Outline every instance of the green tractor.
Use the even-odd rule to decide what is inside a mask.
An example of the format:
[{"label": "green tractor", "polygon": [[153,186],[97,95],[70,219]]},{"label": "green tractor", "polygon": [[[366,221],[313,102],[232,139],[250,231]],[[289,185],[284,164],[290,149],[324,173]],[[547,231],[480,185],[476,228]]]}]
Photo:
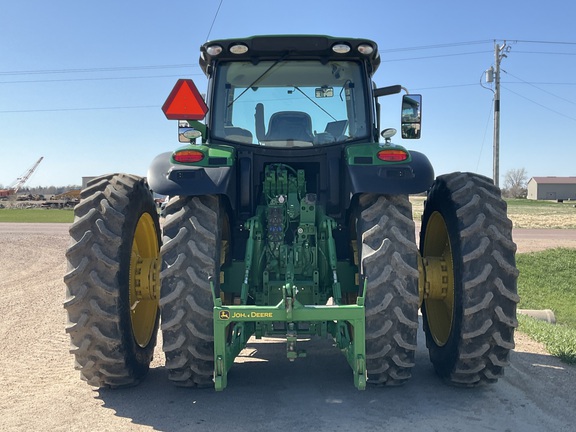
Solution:
[{"label": "green tractor", "polygon": [[[226,388],[228,371],[251,337],[282,338],[290,362],[306,354],[298,347],[300,337],[331,337],[351,365],[355,386],[403,384],[412,376],[420,309],[430,358],[438,374],[452,384],[470,386],[496,381],[503,373],[513,347],[517,305],[515,251],[506,205],[492,180],[472,173],[454,173],[436,177],[427,156],[391,142],[395,129],[381,129],[379,98],[405,91],[400,85],[378,88],[371,80],[380,63],[377,44],[366,39],[287,35],[211,41],[201,47],[200,64],[208,79],[207,95],[203,98],[191,80],[179,80],[162,108],[167,118],[178,120],[180,149],[156,156],[145,178],[120,173],[95,178],[82,193],[70,231],[72,239],[66,254],[68,262],[66,307],[73,353],[82,378],[95,387],[117,387],[136,384],[148,371],[160,327],[169,377],[177,386]],[[405,139],[420,138],[422,96],[403,94],[400,135]],[[418,247],[409,195],[427,192]],[[160,219],[152,191],[170,197]]]}]

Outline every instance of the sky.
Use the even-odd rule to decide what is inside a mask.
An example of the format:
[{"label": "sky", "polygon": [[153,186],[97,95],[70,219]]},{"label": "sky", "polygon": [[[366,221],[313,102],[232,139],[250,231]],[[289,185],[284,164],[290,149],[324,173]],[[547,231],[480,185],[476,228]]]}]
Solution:
[{"label": "sky", "polygon": [[[0,9],[0,185],[8,186],[25,173],[42,155],[44,159],[26,186],[60,186],[81,184],[82,177],[118,172],[145,175],[155,155],[178,148],[176,121],[167,120],[160,109],[178,78],[192,78],[203,93],[207,82],[198,65],[199,47],[207,40],[269,34],[316,34],[373,39],[378,45],[383,60],[374,78],[379,87],[400,84],[423,97],[422,139],[416,141],[393,137],[393,142],[427,154],[437,175],[457,171],[469,171],[493,177],[493,84],[484,83],[484,71],[495,65],[494,46],[506,43],[505,56],[501,62],[500,185],[507,171],[524,168],[529,176],[576,176],[576,33],[572,17],[576,16],[576,2],[552,0],[543,3],[503,0],[491,2],[413,0],[409,2],[377,0],[290,0],[197,0],[131,1],[15,0],[2,2]],[[383,107],[382,126],[399,128],[401,95],[380,98]]]}]

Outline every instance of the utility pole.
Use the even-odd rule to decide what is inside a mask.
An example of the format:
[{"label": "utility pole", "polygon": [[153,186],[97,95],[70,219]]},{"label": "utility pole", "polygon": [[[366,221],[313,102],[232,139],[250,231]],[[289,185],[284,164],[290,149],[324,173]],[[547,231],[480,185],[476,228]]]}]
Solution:
[{"label": "utility pole", "polygon": [[497,41],[494,42],[495,48],[495,64],[494,79],[495,83],[494,100],[494,124],[493,147],[493,178],[495,185],[499,187],[499,168],[500,134],[500,63],[503,58],[508,56],[504,53],[509,51],[509,48],[506,44],[505,40],[500,47]]}]

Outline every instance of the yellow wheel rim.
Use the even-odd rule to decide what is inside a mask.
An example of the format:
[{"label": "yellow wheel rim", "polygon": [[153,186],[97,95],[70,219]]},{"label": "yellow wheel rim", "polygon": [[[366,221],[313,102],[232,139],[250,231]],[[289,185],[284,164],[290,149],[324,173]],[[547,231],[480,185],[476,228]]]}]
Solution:
[{"label": "yellow wheel rim", "polygon": [[129,283],[129,292],[130,314],[133,336],[137,344],[142,347],[147,346],[153,335],[155,327],[159,304],[160,279],[159,274],[159,246],[154,222],[150,214],[144,212],[138,221],[134,235],[131,251]]},{"label": "yellow wheel rim", "polygon": [[454,273],[452,249],[445,220],[439,212],[433,212],[428,221],[425,233],[423,252],[423,258],[433,271],[429,271],[426,276],[426,285],[424,295],[424,302],[429,330],[436,344],[441,347],[446,344],[450,336],[454,320]]}]

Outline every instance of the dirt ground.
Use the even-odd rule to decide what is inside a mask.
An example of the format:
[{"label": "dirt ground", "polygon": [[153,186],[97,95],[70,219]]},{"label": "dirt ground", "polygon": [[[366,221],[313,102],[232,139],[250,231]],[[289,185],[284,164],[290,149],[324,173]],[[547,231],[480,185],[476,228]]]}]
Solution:
[{"label": "dirt ground", "polygon": [[[576,421],[574,386],[576,382],[576,368],[565,365],[547,354],[542,346],[517,333],[515,351],[505,377],[496,384],[478,389],[458,389],[444,385],[435,375],[427,357],[423,334],[419,333],[419,346],[412,380],[402,388],[355,390],[347,361],[324,340],[310,342],[309,356],[292,363],[286,361],[284,347],[269,340],[251,343],[229,373],[229,386],[225,391],[177,389],[168,382],[161,350],[158,346],[150,373],[142,384],[134,388],[112,391],[93,389],[81,381],[69,353],[69,338],[65,331],[66,316],[63,306],[65,288],[62,279],[66,269],[64,253],[68,243],[67,226],[63,224],[0,224],[0,341],[0,431],[133,431],[150,430],[173,431],[183,430],[238,431],[302,430],[335,431],[365,430],[474,431],[492,430],[503,431],[571,431]],[[520,252],[559,246],[576,247],[576,230],[562,230],[556,238],[556,231],[514,234]]]}]

